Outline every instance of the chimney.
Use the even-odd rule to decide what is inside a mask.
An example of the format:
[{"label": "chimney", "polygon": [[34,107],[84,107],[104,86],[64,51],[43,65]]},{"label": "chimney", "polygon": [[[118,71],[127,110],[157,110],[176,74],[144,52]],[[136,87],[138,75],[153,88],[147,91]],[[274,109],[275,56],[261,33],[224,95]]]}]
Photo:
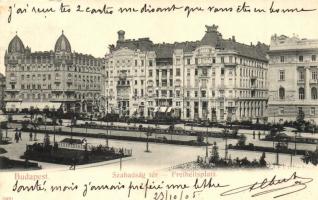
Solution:
[{"label": "chimney", "polygon": [[121,42],[125,40],[125,31],[121,30],[120,30],[116,33],[118,33],[118,41],[122,41]]},{"label": "chimney", "polygon": [[232,41],[236,42],[235,37],[236,36],[232,36]]}]

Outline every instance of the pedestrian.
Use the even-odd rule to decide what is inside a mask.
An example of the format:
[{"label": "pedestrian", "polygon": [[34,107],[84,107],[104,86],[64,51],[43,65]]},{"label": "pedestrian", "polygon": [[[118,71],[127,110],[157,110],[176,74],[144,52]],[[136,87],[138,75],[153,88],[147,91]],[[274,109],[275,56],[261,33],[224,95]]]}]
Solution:
[{"label": "pedestrian", "polygon": [[15,140],[17,144],[19,142],[19,138],[18,133],[15,133]]},{"label": "pedestrian", "polygon": [[19,138],[22,142],[22,132],[20,128],[19,133]]},{"label": "pedestrian", "polygon": [[261,132],[259,130],[258,134],[258,138],[260,141]]},{"label": "pedestrian", "polygon": [[30,141],[32,141],[33,135],[31,131],[29,134]]}]

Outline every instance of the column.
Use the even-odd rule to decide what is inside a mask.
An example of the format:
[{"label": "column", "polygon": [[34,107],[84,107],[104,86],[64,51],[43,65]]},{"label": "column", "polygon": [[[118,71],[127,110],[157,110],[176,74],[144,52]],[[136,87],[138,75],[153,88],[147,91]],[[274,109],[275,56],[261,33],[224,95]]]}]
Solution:
[{"label": "column", "polygon": [[311,67],[307,66],[305,68],[305,89],[304,87],[305,93],[305,99],[308,100],[309,100],[311,96],[310,92],[310,88],[309,83],[311,77],[310,74],[310,68]]}]

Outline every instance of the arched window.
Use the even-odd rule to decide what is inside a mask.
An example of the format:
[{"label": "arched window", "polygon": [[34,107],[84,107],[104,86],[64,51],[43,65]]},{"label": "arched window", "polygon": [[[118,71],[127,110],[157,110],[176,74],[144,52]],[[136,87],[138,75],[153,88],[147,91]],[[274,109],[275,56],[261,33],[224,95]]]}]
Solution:
[{"label": "arched window", "polygon": [[280,87],[279,90],[279,99],[285,99],[285,89],[282,87]]},{"label": "arched window", "polygon": [[314,87],[311,89],[311,98],[313,99],[317,99],[317,89],[318,88]]},{"label": "arched window", "polygon": [[304,88],[300,87],[302,88],[299,88],[299,99],[304,99],[305,97],[305,92]]}]

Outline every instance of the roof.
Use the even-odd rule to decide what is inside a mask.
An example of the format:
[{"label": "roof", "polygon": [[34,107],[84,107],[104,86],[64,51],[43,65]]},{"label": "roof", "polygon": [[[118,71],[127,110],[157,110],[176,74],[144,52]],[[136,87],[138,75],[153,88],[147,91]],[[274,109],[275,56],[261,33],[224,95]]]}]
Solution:
[{"label": "roof", "polygon": [[24,46],[24,45],[21,39],[20,39],[16,34],[12,40],[11,40],[9,44],[8,51],[10,53],[14,53],[18,52],[19,53],[23,53],[25,49]]},{"label": "roof", "polygon": [[237,52],[241,55],[247,57],[256,59],[264,61],[268,61],[266,54],[269,48],[266,44],[259,43],[256,45],[248,45],[237,42],[233,39],[226,40],[222,38],[222,36],[217,30],[217,26],[213,25],[214,26],[206,26],[207,30],[205,34],[201,40],[197,41],[189,41],[177,43],[167,43],[155,44],[148,38],[142,38],[135,40],[125,40],[117,41],[117,45],[111,49],[111,51],[126,47],[133,50],[148,51],[155,51],[157,59],[168,58],[172,58],[175,49],[183,49],[184,52],[192,52],[198,47],[202,45],[211,45],[217,49],[228,50],[233,50]]},{"label": "roof", "polygon": [[70,43],[64,34],[63,30],[62,33],[60,37],[58,39],[55,45],[55,52],[65,51],[67,52],[71,52],[71,47]]}]

